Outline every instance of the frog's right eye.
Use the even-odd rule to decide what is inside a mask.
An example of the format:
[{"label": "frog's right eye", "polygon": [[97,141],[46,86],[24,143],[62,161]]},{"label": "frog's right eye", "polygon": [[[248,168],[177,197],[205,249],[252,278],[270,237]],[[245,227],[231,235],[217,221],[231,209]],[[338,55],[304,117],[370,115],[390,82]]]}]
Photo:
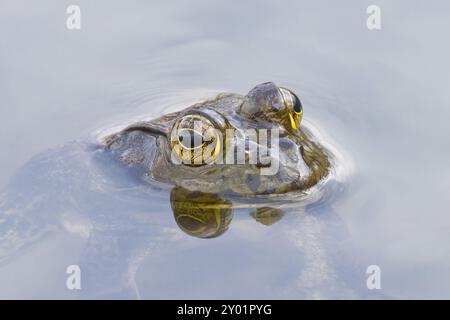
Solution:
[{"label": "frog's right eye", "polygon": [[286,126],[290,126],[291,129],[299,129],[303,114],[303,108],[298,96],[288,89],[278,86],[271,82],[267,82],[256,86],[246,95],[244,100],[239,109],[239,112],[246,116],[253,117],[261,117],[270,120],[276,120],[281,122]]},{"label": "frog's right eye", "polygon": [[285,107],[289,115],[290,122],[293,129],[299,129],[300,125],[303,115],[303,109],[302,105],[298,96],[288,89],[281,87],[280,86],[279,90],[281,94]]},{"label": "frog's right eye", "polygon": [[196,114],[187,114],[174,123],[171,133],[171,140],[172,156],[175,156],[177,161],[187,165],[201,165],[211,163],[217,158],[220,153],[222,144],[221,140],[221,136],[218,130],[209,119],[202,115]]}]

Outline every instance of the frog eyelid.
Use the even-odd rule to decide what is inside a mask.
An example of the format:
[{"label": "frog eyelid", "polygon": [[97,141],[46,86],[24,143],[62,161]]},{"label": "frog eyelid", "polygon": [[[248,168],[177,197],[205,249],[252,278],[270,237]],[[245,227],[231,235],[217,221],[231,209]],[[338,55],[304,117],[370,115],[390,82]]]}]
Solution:
[{"label": "frog eyelid", "polygon": [[188,115],[196,119],[203,120],[207,119],[206,120],[211,123],[214,127],[215,128],[219,130],[224,130],[227,126],[226,120],[225,120],[224,116],[215,110],[214,110],[210,108],[205,108],[201,110],[192,110],[190,114]]}]

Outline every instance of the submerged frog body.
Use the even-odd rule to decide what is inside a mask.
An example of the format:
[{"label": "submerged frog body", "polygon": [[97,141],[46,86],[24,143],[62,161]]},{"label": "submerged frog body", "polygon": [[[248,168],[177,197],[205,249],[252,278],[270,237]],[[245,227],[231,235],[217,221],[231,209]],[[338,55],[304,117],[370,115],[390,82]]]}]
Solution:
[{"label": "submerged frog body", "polygon": [[[143,178],[149,181],[160,182],[194,191],[245,196],[260,195],[271,196],[304,191],[316,185],[330,173],[330,153],[322,147],[305,127],[300,125],[303,109],[299,99],[294,93],[269,82],[257,86],[245,96],[234,94],[219,94],[216,98],[199,103],[179,112],[172,113],[153,120],[132,124],[122,131],[107,138],[105,142],[107,147],[120,161],[139,171]],[[265,157],[262,162],[262,153]]]}]

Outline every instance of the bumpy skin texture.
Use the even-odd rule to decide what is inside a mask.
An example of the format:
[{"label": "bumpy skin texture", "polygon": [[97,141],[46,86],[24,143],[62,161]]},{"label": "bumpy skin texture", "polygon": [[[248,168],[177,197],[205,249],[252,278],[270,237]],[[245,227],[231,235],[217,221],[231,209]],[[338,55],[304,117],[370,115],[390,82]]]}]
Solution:
[{"label": "bumpy skin texture", "polygon": [[[330,153],[316,142],[310,132],[303,126],[294,130],[289,123],[288,112],[277,94],[277,87],[272,83],[264,83],[254,88],[245,96],[228,93],[220,94],[213,99],[196,104],[181,111],[168,114],[156,119],[133,124],[120,132],[108,137],[105,141],[106,147],[116,157],[125,164],[138,170],[145,180],[164,183],[176,187],[181,187],[187,190],[219,194],[246,196],[260,195],[271,196],[296,191],[300,192],[309,189],[327,176],[330,169]],[[273,175],[261,175],[261,167],[257,164],[213,164],[198,166],[191,166],[173,163],[171,156],[170,135],[174,123],[183,116],[191,113],[200,113],[212,120],[222,130],[233,129],[244,134],[246,129],[278,129],[280,133],[279,144],[279,151],[275,160],[279,161],[279,170]]]}]

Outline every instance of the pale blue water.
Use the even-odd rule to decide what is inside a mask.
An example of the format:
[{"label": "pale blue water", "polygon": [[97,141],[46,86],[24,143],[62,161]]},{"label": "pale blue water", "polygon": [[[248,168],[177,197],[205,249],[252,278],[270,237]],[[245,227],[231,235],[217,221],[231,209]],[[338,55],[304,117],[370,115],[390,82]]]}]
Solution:
[{"label": "pale blue water", "polygon": [[[446,41],[450,24],[446,13],[450,7],[446,2],[376,1],[382,10],[382,30],[367,31],[365,11],[370,2],[288,1],[213,2],[135,1],[77,1],[82,13],[82,28],[78,31],[66,30],[66,3],[55,1],[28,2],[1,0],[0,9],[0,174],[0,267],[0,298],[76,298],[80,297],[205,298],[449,298],[450,236],[449,199],[448,140],[450,47]],[[137,117],[153,117],[222,91],[246,93],[255,85],[270,80],[294,90],[302,97],[306,120],[314,123],[329,141],[352,160],[341,164],[349,175],[344,181],[344,191],[315,210],[290,214],[269,228],[256,222],[245,212],[235,212],[229,231],[219,238],[208,240],[193,238],[183,233],[175,224],[169,202],[169,193],[144,187],[89,144],[93,132],[131,121]],[[82,266],[82,291],[71,291],[66,289],[66,266],[74,264]],[[366,287],[366,267],[374,264],[381,268],[381,290],[369,291]]]}]

